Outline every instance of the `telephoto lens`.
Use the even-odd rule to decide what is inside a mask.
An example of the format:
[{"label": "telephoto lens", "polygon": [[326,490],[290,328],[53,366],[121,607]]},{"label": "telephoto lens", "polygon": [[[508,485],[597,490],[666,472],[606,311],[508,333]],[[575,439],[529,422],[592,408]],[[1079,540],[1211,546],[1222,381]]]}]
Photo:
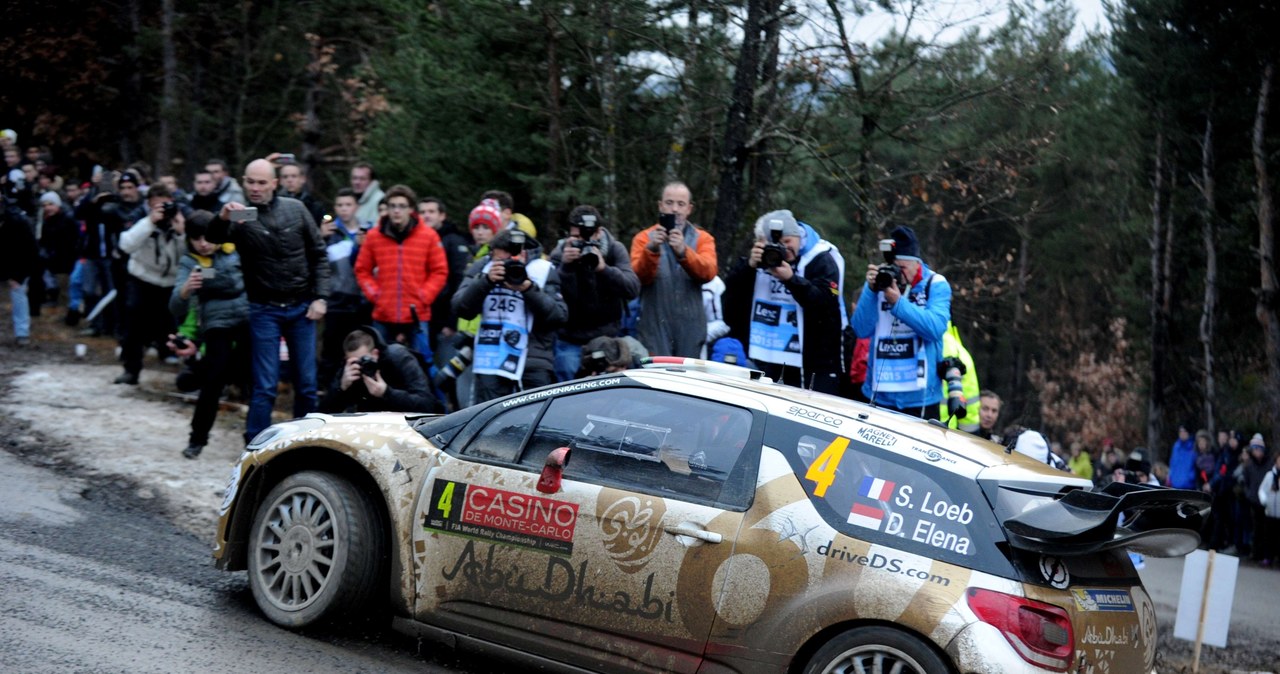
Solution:
[{"label": "telephoto lens", "polygon": [[952,418],[963,419],[967,414],[967,401],[964,396],[962,379],[967,369],[963,362],[954,357],[949,357],[942,360],[938,366],[941,377],[947,383],[947,397],[948,413]]}]

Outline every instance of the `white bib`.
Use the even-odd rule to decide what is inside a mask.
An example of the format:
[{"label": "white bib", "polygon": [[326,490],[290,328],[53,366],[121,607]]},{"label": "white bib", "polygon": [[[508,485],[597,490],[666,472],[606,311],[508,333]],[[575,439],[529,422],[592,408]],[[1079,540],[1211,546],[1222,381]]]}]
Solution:
[{"label": "white bib", "polygon": [[[517,381],[522,378],[528,352],[529,335],[533,326],[533,318],[526,310],[523,294],[500,285],[494,287],[486,297],[480,315],[480,323],[475,340],[473,369],[478,374],[490,374]],[[540,288],[544,287],[548,275],[552,267],[548,261],[538,259],[526,264],[526,271],[530,279]],[[483,272],[487,274],[492,265],[492,260],[484,268]]]}]

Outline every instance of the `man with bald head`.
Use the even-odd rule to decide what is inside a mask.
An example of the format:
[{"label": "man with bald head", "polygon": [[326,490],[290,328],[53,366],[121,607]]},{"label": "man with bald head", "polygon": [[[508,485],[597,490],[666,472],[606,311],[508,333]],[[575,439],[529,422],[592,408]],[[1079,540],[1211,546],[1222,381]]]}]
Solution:
[{"label": "man with bald head", "polygon": [[270,425],[280,373],[279,342],[283,336],[289,349],[294,389],[294,415],[300,417],[314,410],[317,402],[315,322],[324,316],[327,304],[329,271],[322,234],[303,202],[275,194],[278,185],[274,165],[262,158],[247,165],[242,182],[248,206],[235,201],[226,204],[210,225],[206,239],[213,243],[233,242],[241,258],[246,291],[250,304],[250,325],[254,389],[246,424],[246,443]]}]

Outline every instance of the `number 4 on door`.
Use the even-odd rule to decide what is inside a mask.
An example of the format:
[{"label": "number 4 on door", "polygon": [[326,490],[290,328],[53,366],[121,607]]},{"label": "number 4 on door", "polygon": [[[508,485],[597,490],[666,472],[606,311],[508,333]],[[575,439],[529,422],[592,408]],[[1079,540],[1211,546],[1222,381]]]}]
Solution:
[{"label": "number 4 on door", "polygon": [[845,437],[837,437],[827,446],[809,467],[804,478],[815,483],[814,492],[815,496],[822,498],[835,479],[837,469],[850,440]]}]

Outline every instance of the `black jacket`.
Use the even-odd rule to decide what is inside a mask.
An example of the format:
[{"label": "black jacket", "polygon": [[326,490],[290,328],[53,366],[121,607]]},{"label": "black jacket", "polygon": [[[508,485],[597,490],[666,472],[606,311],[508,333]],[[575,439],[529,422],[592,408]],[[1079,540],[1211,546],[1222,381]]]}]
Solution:
[{"label": "black jacket", "polygon": [[0,197],[0,280],[13,280],[21,283],[37,272],[39,259],[37,245],[31,223],[18,206],[6,204],[4,197]]},{"label": "black jacket", "polygon": [[632,269],[628,249],[605,230],[599,241],[606,267],[600,273],[578,262],[567,265],[561,263],[565,240],[560,242],[550,256],[560,275],[561,290],[568,308],[568,320],[559,333],[560,338],[572,344],[583,345],[597,336],[617,336],[626,304],[639,295],[640,281]]},{"label": "black jacket", "polygon": [[430,394],[427,378],[416,356],[402,344],[387,344],[375,330],[369,329],[379,353],[378,364],[379,372],[388,387],[382,398],[369,395],[362,380],[357,380],[344,391],[340,386],[345,367],[345,358],[329,387],[328,393],[321,405],[321,412],[368,412],[377,411],[426,413],[443,411],[439,401]]},{"label": "black jacket", "polygon": [[437,231],[446,257],[449,272],[446,284],[432,304],[431,322],[434,326],[454,328],[457,323],[457,316],[452,310],[451,299],[461,285],[466,269],[473,260],[474,241],[467,232],[460,231],[453,222],[446,220]]},{"label": "black jacket", "polygon": [[288,197],[274,197],[268,204],[258,205],[258,220],[235,224],[216,216],[211,223],[205,239],[214,243],[233,242],[241,258],[247,296],[251,303],[268,303],[287,304],[308,303],[316,299],[327,299],[329,294],[329,269],[324,242],[318,227],[302,203]]},{"label": "black jacket", "polygon": [[298,194],[289,193],[281,189],[279,196],[289,197],[300,201],[312,216],[314,222],[319,226],[323,221],[324,217],[327,213],[326,209],[322,202],[306,190]]},{"label": "black jacket", "polygon": [[[804,309],[804,341],[802,345],[802,388],[837,394],[839,379],[842,373],[841,344],[842,323],[838,293],[839,267],[829,251],[816,256],[806,265],[803,278],[798,272],[785,284],[798,305]],[[757,270],[751,267],[744,257],[726,279],[726,288],[722,301],[725,318],[731,329],[730,336],[739,339],[745,346],[750,344],[750,323]]]},{"label": "black jacket", "polygon": [[[545,286],[540,289],[535,282],[524,294],[525,308],[533,318],[533,324],[529,339],[529,349],[525,366],[526,372],[532,369],[553,370],[553,350],[556,331],[567,319],[568,311],[561,293],[558,272],[552,267],[547,277]],[[493,288],[484,269],[490,258],[486,257],[474,262],[466,271],[466,278],[453,298],[452,307],[459,318],[469,320],[480,314],[485,299]],[[540,250],[529,251],[529,259],[535,259]]]}]

